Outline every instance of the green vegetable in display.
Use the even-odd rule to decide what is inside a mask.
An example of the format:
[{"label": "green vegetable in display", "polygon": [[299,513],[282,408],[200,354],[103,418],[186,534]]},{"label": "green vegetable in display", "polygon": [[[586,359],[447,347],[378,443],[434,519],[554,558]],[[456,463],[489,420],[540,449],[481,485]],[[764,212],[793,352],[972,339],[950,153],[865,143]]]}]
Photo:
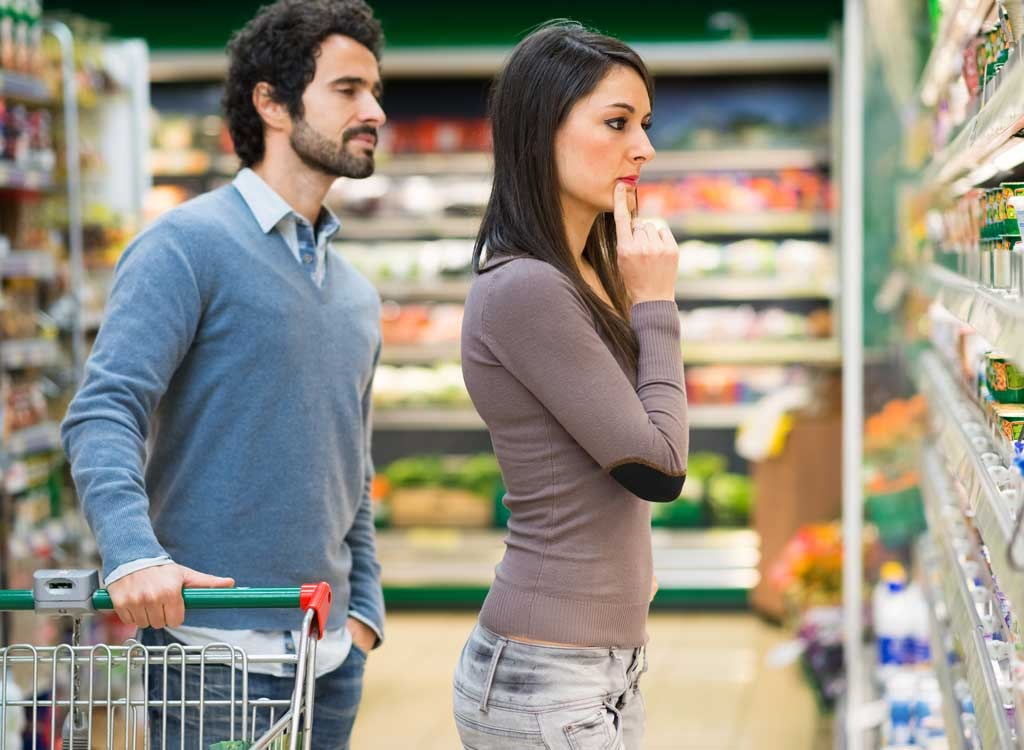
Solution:
[{"label": "green vegetable in display", "polygon": [[407,487],[444,486],[445,469],[440,458],[436,456],[424,456],[397,460],[387,467],[383,472],[393,488]]},{"label": "green vegetable in display", "polygon": [[382,472],[393,488],[414,487],[442,487],[460,489],[491,499],[501,482],[501,472],[495,457],[490,454],[480,454],[473,456],[426,456],[406,458],[394,462]]},{"label": "green vegetable in display", "polygon": [[753,483],[750,478],[742,475],[725,473],[714,477],[710,480],[708,488],[709,501],[714,519],[719,525],[734,525],[741,526],[749,523],[753,501]]},{"label": "green vegetable in display", "polygon": [[725,471],[727,467],[727,459],[719,454],[707,452],[698,452],[690,455],[688,460],[687,475],[687,482],[694,478],[704,483],[712,477]]}]

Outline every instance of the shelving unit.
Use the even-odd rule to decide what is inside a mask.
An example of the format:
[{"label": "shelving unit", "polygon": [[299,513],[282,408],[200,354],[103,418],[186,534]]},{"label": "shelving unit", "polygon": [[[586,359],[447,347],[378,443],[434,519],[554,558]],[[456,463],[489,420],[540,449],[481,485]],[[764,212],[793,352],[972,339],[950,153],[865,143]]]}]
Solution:
[{"label": "shelving unit", "polygon": [[996,748],[1000,750],[1012,750],[1015,745],[1006,712],[1003,708],[1001,692],[995,676],[974,601],[948,532],[946,516],[959,512],[959,506],[950,491],[948,474],[933,455],[926,455],[922,485],[931,529],[941,553],[944,573],[941,577],[941,593],[950,617],[950,628],[953,636],[960,645],[978,720],[978,727],[984,748]]},{"label": "shelving unit", "polygon": [[[61,373],[70,367],[53,324],[40,324],[44,301],[53,301],[59,292],[58,279],[67,262],[49,249],[22,247],[8,249],[22,239],[15,235],[25,229],[10,221],[13,216],[24,222],[25,207],[69,186],[77,170],[78,151],[76,142],[62,154],[67,183],[58,183],[58,170],[37,168],[35,156],[23,164],[0,160],[0,204],[5,205],[5,251],[0,257],[0,270],[6,298],[17,287],[24,306],[26,293],[38,308],[34,325],[35,333],[24,338],[3,338],[0,342],[0,370],[4,371],[0,391],[0,409],[5,427],[0,438],[0,588],[9,588],[15,563],[9,551],[14,535],[26,532],[15,523],[24,516],[17,507],[31,501],[30,491],[47,486],[64,466],[57,424],[38,412],[45,393],[53,394],[53,380],[47,391],[39,383],[44,374]],[[30,75],[0,70],[0,96],[26,106],[64,115],[63,131],[66,141],[77,138],[74,127],[75,83],[64,74],[60,99],[54,98],[44,79]],[[13,411],[12,392],[25,388],[38,390],[30,424],[23,415],[16,420],[7,413]],[[12,617],[5,612],[0,617],[0,645],[5,645],[11,637]],[[31,312],[7,303],[2,313],[6,316],[24,315]],[[49,23],[46,31],[65,41],[65,26]],[[82,227],[71,221],[67,232],[73,244]],[[46,516],[52,515],[55,502],[47,497]],[[16,129],[4,133],[7,138],[22,137]],[[22,321],[13,329],[29,335]]]},{"label": "shelving unit", "polygon": [[[735,302],[801,300],[832,300],[838,295],[837,283],[784,277],[766,277],[708,276],[710,277],[681,280],[676,284],[676,296],[678,301],[731,301]],[[463,303],[468,294],[472,280],[464,279],[412,281],[379,281],[376,285],[383,300],[398,302],[418,302]]]},{"label": "shelving unit", "polygon": [[[1000,583],[1012,602],[1024,602],[1024,571],[1018,570],[1009,563],[1008,552],[1014,526],[1007,500],[1002,496],[963,425],[968,420],[984,425],[984,417],[975,405],[965,397],[950,377],[947,366],[934,354],[924,354],[918,368],[919,389],[926,396],[934,419],[938,440],[935,448],[944,458],[947,466],[956,467],[959,479],[966,492],[969,512],[973,514],[974,522],[990,551],[991,565]],[[1024,540],[1020,540],[1015,548],[1017,559],[1024,559]]]},{"label": "shelving unit", "polygon": [[[385,594],[389,602],[407,605],[479,605],[492,582],[494,569],[503,554],[504,531],[444,529],[378,530],[378,555],[387,562],[383,569]],[[685,605],[742,606],[748,592],[758,581],[757,567],[759,556],[757,535],[748,530],[685,531],[656,529],[652,536],[655,571],[660,589],[655,601],[659,604]]]},{"label": "shelving unit", "polygon": [[[689,365],[710,364],[801,364],[823,366],[836,366],[841,360],[840,347],[836,339],[789,340],[765,341],[682,342],[683,359]],[[419,345],[385,346],[382,351],[381,362],[385,364],[402,365],[422,365],[440,362],[458,362],[460,357],[458,343],[440,343]]]},{"label": "shelving unit", "polygon": [[[438,407],[409,408],[378,408],[374,414],[374,429],[380,431],[428,430],[476,431],[485,430],[486,426],[475,410],[469,407],[455,409]],[[745,404],[733,405],[720,406],[700,405],[690,408],[688,414],[689,424],[696,429],[735,429],[753,413],[753,407]]]},{"label": "shelving unit", "polygon": [[922,568],[920,582],[928,608],[930,643],[932,663],[942,696],[943,716],[947,734],[954,742],[958,740],[964,745],[965,731],[958,707],[959,702],[954,691],[954,682],[949,655],[956,644],[950,631],[950,615],[943,598],[942,583],[945,576],[944,555],[930,536],[920,538],[917,548],[917,559]]},{"label": "shelving unit", "polygon": [[[935,127],[933,137],[951,136],[926,162],[901,219],[907,227],[906,256],[912,263],[904,270],[915,293],[944,308],[952,320],[932,312],[934,347],[908,346],[915,384],[927,400],[932,428],[921,464],[921,482],[929,533],[915,549],[929,606],[934,666],[944,697],[947,730],[950,738],[963,738],[966,728],[955,708],[953,670],[967,679],[982,747],[1007,750],[1021,746],[999,679],[1014,679],[1012,669],[998,679],[995,672],[1008,669],[994,662],[988,639],[1016,638],[1009,622],[1018,622],[1024,607],[1024,572],[1014,562],[1024,559],[1024,541],[1015,538],[1017,493],[995,477],[1014,463],[1015,445],[993,426],[993,417],[967,372],[977,370],[980,352],[968,353],[967,347],[983,346],[973,338],[959,338],[966,346],[955,353],[947,335],[963,326],[1018,366],[1024,364],[1024,302],[1009,290],[995,290],[966,274],[975,272],[963,257],[954,271],[945,256],[952,248],[944,247],[937,222],[931,235],[922,230],[927,211],[945,211],[974,186],[985,189],[1021,179],[1024,152],[1019,134],[1024,124],[1024,68],[1020,54],[1022,29],[1014,29],[1016,47],[1008,54],[1007,62],[970,103],[965,121]],[[963,92],[960,80],[968,43],[996,17],[1000,5],[993,0],[949,2],[916,93],[937,124],[966,110],[940,107],[945,91]],[[994,636],[979,616],[978,596],[996,586],[1006,598],[1010,614],[1005,624],[999,609]],[[981,561],[982,587],[961,563],[967,556]],[[960,661],[951,669],[947,656],[953,651]]]},{"label": "shelving unit", "polygon": [[[688,172],[741,171],[775,171],[785,169],[807,169],[829,165],[831,156],[827,150],[811,148],[744,148],[740,149],[716,149],[681,151],[659,151],[653,161],[644,168],[644,174],[654,177],[671,176]],[[453,175],[490,175],[493,165],[492,156],[486,153],[444,153],[438,154],[402,155],[382,158],[375,173],[385,176]]]}]

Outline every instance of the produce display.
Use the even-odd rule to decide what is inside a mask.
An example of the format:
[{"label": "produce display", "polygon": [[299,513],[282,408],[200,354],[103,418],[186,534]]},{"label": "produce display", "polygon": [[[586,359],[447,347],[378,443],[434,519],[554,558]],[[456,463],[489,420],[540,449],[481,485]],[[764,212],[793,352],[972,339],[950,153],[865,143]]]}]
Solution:
[{"label": "produce display", "polygon": [[398,528],[423,526],[434,527],[486,528],[504,523],[504,516],[499,510],[503,491],[500,469],[493,455],[482,454],[473,456],[416,456],[395,461],[380,471],[373,482],[377,525]]},{"label": "produce display", "polygon": [[704,240],[686,240],[680,243],[679,278],[684,279],[695,279],[718,276],[731,277],[774,277],[801,280],[808,283],[816,281],[828,282],[835,279],[835,255],[827,243],[805,240],[785,240],[780,242],[756,239],[748,239],[729,243],[717,243]]},{"label": "produce display", "polygon": [[400,366],[380,365],[375,376],[373,393],[374,405],[377,410],[402,407],[468,407],[471,403],[464,382],[460,364],[436,364],[431,366]]},{"label": "produce display", "polygon": [[748,523],[753,504],[753,483],[749,477],[727,472],[728,460],[724,455],[707,452],[695,452],[689,456],[687,479],[680,498],[671,503],[652,505],[652,524],[657,527],[718,527],[743,526]]},{"label": "produce display", "polygon": [[679,312],[684,341],[719,341],[827,338],[832,334],[833,323],[830,309],[823,307],[808,314],[791,312],[775,307],[760,310],[748,305],[736,307],[707,307]]},{"label": "produce display", "polygon": [[830,180],[825,173],[808,170],[782,170],[775,174],[711,173],[688,174],[673,180],[643,180],[638,187],[640,211],[652,215],[662,217],[671,222],[673,217],[698,211],[735,213],[766,211],[828,211],[834,206]]}]

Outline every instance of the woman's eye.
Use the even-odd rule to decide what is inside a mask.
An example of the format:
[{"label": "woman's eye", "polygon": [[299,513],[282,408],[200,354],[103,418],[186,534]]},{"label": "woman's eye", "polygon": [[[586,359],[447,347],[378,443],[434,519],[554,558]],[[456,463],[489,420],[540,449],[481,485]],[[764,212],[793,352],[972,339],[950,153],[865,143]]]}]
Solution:
[{"label": "woman's eye", "polygon": [[606,121],[606,124],[614,129],[620,131],[624,129],[626,122],[625,118],[617,118],[610,120]]},{"label": "woman's eye", "polygon": [[652,125],[652,121],[648,121],[644,123],[643,122],[641,126],[644,131],[648,131],[651,127]]},{"label": "woman's eye", "polygon": [[346,96],[353,96],[355,93],[354,89],[339,89],[339,93]]}]

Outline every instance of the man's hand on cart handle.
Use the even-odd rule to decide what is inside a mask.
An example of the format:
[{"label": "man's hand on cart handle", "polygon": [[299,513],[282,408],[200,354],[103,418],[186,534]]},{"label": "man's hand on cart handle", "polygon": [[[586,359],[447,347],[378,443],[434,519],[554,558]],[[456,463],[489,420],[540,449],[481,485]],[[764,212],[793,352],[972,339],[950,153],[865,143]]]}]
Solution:
[{"label": "man's hand on cart handle", "polygon": [[107,589],[117,614],[125,624],[133,624],[140,628],[180,627],[185,620],[185,608],[181,592],[183,588],[232,588],[235,584],[234,579],[205,574],[181,565],[170,563],[136,571],[108,585]]}]

